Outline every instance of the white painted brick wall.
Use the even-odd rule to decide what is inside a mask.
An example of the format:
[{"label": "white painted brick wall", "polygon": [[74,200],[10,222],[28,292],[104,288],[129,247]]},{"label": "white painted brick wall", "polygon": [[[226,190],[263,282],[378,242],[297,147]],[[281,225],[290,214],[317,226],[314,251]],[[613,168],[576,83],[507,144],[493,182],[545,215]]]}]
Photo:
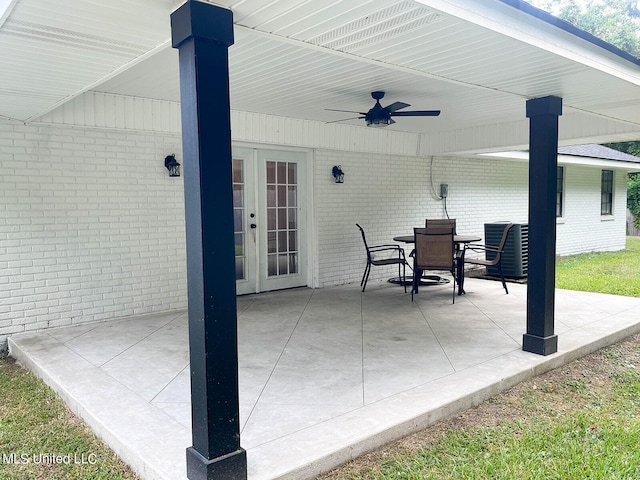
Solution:
[{"label": "white painted brick wall", "polygon": [[163,164],[165,155],[181,152],[180,140],[177,136],[64,127],[30,126],[0,120],[0,316],[0,338],[13,333],[56,326],[61,326],[186,307],[185,249],[184,244],[184,210],[182,178],[170,178]]},{"label": "white painted brick wall", "polygon": [[[315,199],[318,243],[318,286],[360,282],[366,263],[364,247],[355,224],[359,223],[366,230],[369,244],[393,243],[393,236],[412,233],[413,226],[423,226],[425,218],[446,218],[444,202],[432,194],[439,191],[439,183],[448,183],[449,191],[446,207],[450,218],[456,218],[458,232],[484,237],[484,224],[497,221],[528,222],[528,163],[443,157],[427,158],[355,154],[332,151],[317,151],[315,157]],[[575,166],[568,166],[566,172],[566,219],[557,225],[557,252],[562,255],[598,250],[619,250],[625,247],[626,174],[618,171],[615,178],[616,194],[614,219],[603,220],[600,215],[600,169]],[[396,275],[394,267],[373,267],[369,281],[384,279]],[[333,165],[342,165],[346,177],[343,184],[334,183],[330,173]]]},{"label": "white painted brick wall", "polygon": [[[23,124],[0,120],[0,340],[13,333],[186,307],[183,180],[169,177],[162,161],[169,152],[181,155],[180,137],[172,134]],[[355,224],[360,223],[367,230],[369,243],[392,243],[395,235],[412,233],[412,227],[424,225],[424,218],[445,218],[444,202],[436,197],[441,182],[449,184],[448,215],[458,220],[458,232],[484,236],[484,223],[498,221],[527,222],[528,167],[526,163],[447,157],[426,158],[317,149],[313,166],[314,199],[315,259],[316,271],[312,285],[319,287],[360,281],[365,265],[364,247]],[[615,216],[604,221],[600,215],[600,169],[569,165],[566,171],[566,218],[558,224],[558,252],[562,254],[625,248],[625,173],[616,172]],[[393,268],[374,268],[369,279],[373,282],[395,275]],[[343,165],[345,184],[335,184],[331,175],[332,165]]]}]

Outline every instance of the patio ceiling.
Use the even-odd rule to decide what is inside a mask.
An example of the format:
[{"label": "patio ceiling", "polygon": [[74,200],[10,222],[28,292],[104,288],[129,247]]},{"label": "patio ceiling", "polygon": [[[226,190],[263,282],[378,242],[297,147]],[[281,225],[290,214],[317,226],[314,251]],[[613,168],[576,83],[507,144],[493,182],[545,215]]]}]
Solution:
[{"label": "patio ceiling", "polygon": [[[640,138],[640,65],[499,0],[272,0],[220,0],[215,3],[234,11],[235,43],[230,49],[231,105],[234,110],[327,122],[354,116],[325,110],[329,108],[365,112],[374,104],[370,91],[385,90],[384,105],[397,101],[409,103],[413,109],[441,109],[440,117],[401,118],[388,129],[427,134],[457,132],[494,125],[523,124],[526,99],[550,95],[562,96],[565,114],[574,113],[574,118],[590,118],[598,125],[573,143]],[[0,116],[30,122],[88,91],[179,102],[177,51],[171,48],[169,14],[184,1],[168,0],[14,0],[0,24]],[[344,122],[363,126],[363,119]]]}]

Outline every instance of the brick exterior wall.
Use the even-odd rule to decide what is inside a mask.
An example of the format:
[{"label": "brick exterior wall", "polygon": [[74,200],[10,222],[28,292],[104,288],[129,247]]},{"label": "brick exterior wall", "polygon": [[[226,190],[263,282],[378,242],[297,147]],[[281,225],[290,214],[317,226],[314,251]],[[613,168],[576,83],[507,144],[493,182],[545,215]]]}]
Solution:
[{"label": "brick exterior wall", "polygon": [[24,125],[0,120],[0,332],[0,340],[13,333],[182,308],[186,306],[185,252],[184,243],[184,204],[181,178],[170,178],[162,160],[167,154],[181,152],[180,137],[129,132]]},{"label": "brick exterior wall", "polygon": [[[413,226],[423,226],[426,218],[446,218],[444,201],[438,198],[441,183],[448,184],[449,193],[446,203],[446,210],[450,218],[456,218],[458,232],[484,237],[484,223],[505,220],[524,222],[527,217],[527,164],[447,157],[425,158],[344,154],[340,152],[324,151],[316,153],[315,199],[318,249],[319,281],[320,286],[360,281],[366,262],[364,247],[356,223],[360,224],[367,233],[367,241],[371,244],[393,243],[393,236],[413,233]],[[334,164],[341,164],[346,174],[344,184],[334,184],[328,174]],[[397,269],[378,267],[371,270],[370,281],[391,277]],[[406,254],[412,249],[408,246]]]},{"label": "brick exterior wall", "polygon": [[[180,137],[174,134],[59,126],[29,125],[0,120],[0,342],[13,333],[186,308],[186,282],[183,186],[182,178],[170,178],[163,164],[164,156],[174,152],[181,158]],[[412,233],[412,227],[423,225],[425,218],[445,218],[445,202],[437,197],[440,183],[448,183],[449,191],[446,207],[449,217],[457,219],[459,232],[484,236],[484,223],[498,221],[527,222],[528,167],[526,163],[473,158],[400,156],[315,149],[311,166],[313,215],[310,222],[313,275],[308,283],[316,288],[360,281],[365,265],[364,247],[355,223],[364,226],[371,244],[393,243],[393,236]],[[618,250],[624,248],[625,230],[626,173],[616,171],[613,219],[600,217],[600,169],[594,167],[566,166],[566,217],[558,222],[558,253],[562,255],[597,250]],[[394,276],[394,268],[373,268],[370,282]],[[345,173],[344,184],[336,184],[331,175],[332,166],[341,164]]]},{"label": "brick exterior wall", "polygon": [[[424,225],[425,218],[446,218],[444,201],[436,197],[441,183],[448,184],[449,195],[445,203],[449,218],[457,218],[457,232],[484,237],[484,224],[499,221],[526,223],[528,216],[528,163],[485,159],[444,157],[427,158],[349,154],[332,151],[317,151],[315,157],[315,206],[318,264],[318,287],[360,281],[366,262],[364,247],[356,223],[366,230],[369,244],[393,243],[393,236],[412,233],[412,227]],[[600,168],[570,165],[565,167],[565,216],[557,222],[557,253],[563,255],[596,251],[612,251],[625,249],[626,172],[618,170],[615,175],[614,216],[604,218],[600,214]],[[388,278],[398,274],[395,268],[376,267],[371,270],[370,281]],[[332,165],[342,165],[345,174],[344,184],[335,184],[330,175]]]}]

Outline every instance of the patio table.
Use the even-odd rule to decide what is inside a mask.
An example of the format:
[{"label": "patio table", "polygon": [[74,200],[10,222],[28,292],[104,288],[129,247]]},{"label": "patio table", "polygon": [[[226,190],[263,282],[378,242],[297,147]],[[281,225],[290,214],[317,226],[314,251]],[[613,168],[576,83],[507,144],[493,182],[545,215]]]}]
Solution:
[{"label": "patio table", "polygon": [[[465,249],[459,246],[480,241],[481,237],[470,235],[460,235],[456,234],[454,237],[454,243],[456,247],[456,251],[459,252],[458,258],[459,258],[456,275],[457,275],[458,296],[464,293],[463,285],[464,281],[464,255]],[[431,275],[423,277],[429,279],[428,283],[421,280],[420,285],[426,285],[443,284],[449,282],[447,280],[435,275]],[[414,235],[401,235],[393,238],[394,241],[405,243],[414,243],[415,241]],[[394,279],[389,280],[393,281]]]}]

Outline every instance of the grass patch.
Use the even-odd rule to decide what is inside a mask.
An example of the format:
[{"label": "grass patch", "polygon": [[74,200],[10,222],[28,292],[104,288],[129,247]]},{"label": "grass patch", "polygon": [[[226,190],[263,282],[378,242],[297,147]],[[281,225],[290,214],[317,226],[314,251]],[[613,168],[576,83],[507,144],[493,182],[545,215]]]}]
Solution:
[{"label": "grass patch", "polygon": [[86,425],[71,412],[57,395],[36,376],[19,366],[7,356],[0,358],[0,456],[0,480],[23,480],[44,479],[67,480],[114,480],[139,478],[105,444],[98,439]]},{"label": "grass patch", "polygon": [[[640,480],[640,464],[637,451],[640,437],[640,334],[635,336],[523,383],[463,413],[359,458],[317,479],[324,480],[469,480],[500,479],[519,480],[539,479],[568,480]],[[557,263],[556,284],[559,288],[640,297],[640,238],[628,237],[626,251],[577,255],[559,258]]]},{"label": "grass patch", "polygon": [[640,369],[640,334],[564,366],[525,382],[459,415],[355,460],[317,479],[326,480],[422,480],[557,479],[628,480],[640,478],[640,463],[637,459],[637,446],[640,441]]},{"label": "grass patch", "polygon": [[[637,459],[637,446],[640,442],[640,350],[640,334],[519,385],[459,415],[362,457],[318,478],[324,480],[376,480],[555,479],[629,480],[640,478],[640,463]],[[82,421],[72,414],[55,393],[34,375],[16,365],[9,357],[0,358],[0,480],[114,480],[138,478]],[[586,254],[559,258],[557,266],[557,287],[561,288],[640,297],[640,238],[628,238],[626,251]]]},{"label": "grass patch", "polygon": [[640,237],[627,237],[626,249],[618,252],[599,252],[561,257],[557,258],[556,273],[556,287],[564,289],[603,293],[627,296],[640,297]]}]

